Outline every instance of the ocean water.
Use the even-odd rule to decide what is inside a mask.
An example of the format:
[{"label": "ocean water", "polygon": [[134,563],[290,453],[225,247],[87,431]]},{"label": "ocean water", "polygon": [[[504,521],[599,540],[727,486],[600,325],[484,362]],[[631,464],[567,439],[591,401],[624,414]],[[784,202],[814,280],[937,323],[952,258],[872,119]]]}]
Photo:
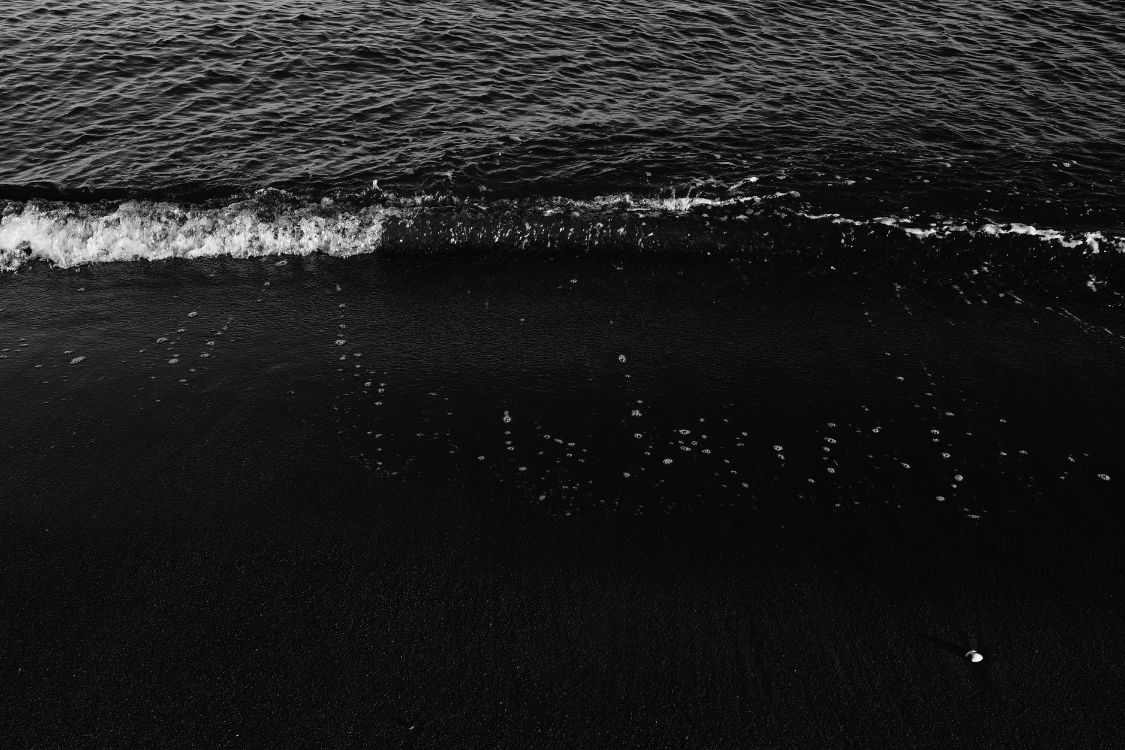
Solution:
[{"label": "ocean water", "polygon": [[985,4],[960,0],[923,8],[904,2],[571,2],[270,2],[135,2],[31,0],[9,9],[0,30],[0,264],[11,270],[36,257],[59,265],[172,256],[454,251],[701,251],[733,256],[763,253],[762,235],[794,252],[813,244],[895,244],[899,253],[971,242],[1023,248],[1049,265],[1062,249],[1078,257],[1125,248],[1125,125],[1119,115],[1125,87],[1125,8],[1109,0],[1057,3],[1009,0]]},{"label": "ocean water", "polygon": [[[788,452],[775,448],[813,439],[813,473],[782,473],[802,491],[816,478],[862,497],[851,478],[897,492],[899,477],[879,467],[929,467],[911,507],[950,500],[963,515],[1009,503],[1069,477],[1069,467],[990,493],[981,477],[1006,474],[990,462],[1015,451],[979,443],[1005,433],[997,404],[1008,387],[1028,434],[1060,438],[1039,463],[1086,461],[1085,479],[1115,473],[1085,430],[1092,416],[1115,414],[1116,400],[1096,404],[1125,342],[1125,128],[1118,114],[1125,89],[1125,11],[1114,3],[950,2],[924,11],[905,3],[592,3],[330,2],[66,3],[38,0],[13,9],[0,31],[0,322],[2,383],[36,425],[60,408],[39,393],[88,402],[106,381],[154,410],[179,390],[190,400],[246,380],[255,394],[276,388],[274,366],[298,370],[285,396],[302,394],[332,413],[342,450],[371,471],[405,468],[428,450],[457,467],[526,482],[528,498],[571,497],[575,510],[629,492],[682,506],[685,496],[731,497],[737,507]],[[850,470],[821,476],[823,426],[831,422],[873,442]],[[949,418],[972,410],[964,446],[936,452]],[[479,426],[519,413],[491,454]],[[1071,420],[1043,401],[1052,388],[1072,394]],[[905,453],[889,424],[899,418],[918,441]],[[558,469],[573,459],[588,479],[560,484]],[[528,425],[544,445],[534,450],[513,443]],[[573,410],[540,395],[572,390]],[[230,330],[241,343],[236,356],[219,344]],[[547,465],[544,452],[562,445],[561,465]],[[910,402],[884,402],[910,382]],[[432,393],[453,401],[430,415]],[[707,475],[722,489],[698,490]],[[1071,383],[1075,371],[1096,385]]]}]

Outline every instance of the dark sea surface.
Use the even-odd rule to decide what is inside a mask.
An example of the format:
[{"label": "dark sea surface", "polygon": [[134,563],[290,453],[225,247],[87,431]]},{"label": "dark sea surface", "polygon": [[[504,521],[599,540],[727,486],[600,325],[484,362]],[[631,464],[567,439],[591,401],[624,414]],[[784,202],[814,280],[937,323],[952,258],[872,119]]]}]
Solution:
[{"label": "dark sea surface", "polygon": [[1125,5],[1120,2],[726,2],[168,2],[27,0],[0,11],[0,747],[556,747],[1015,748],[1112,747],[1120,738],[1125,574],[1120,486],[1125,474]]},{"label": "dark sea surface", "polygon": [[[1120,116],[1125,84],[1125,9],[1110,0],[1059,3],[961,0],[923,7],[907,2],[489,2],[62,2],[34,0],[11,7],[0,30],[0,196],[6,199],[0,249],[10,267],[28,253],[61,262],[196,254],[324,251],[341,254],[376,251],[386,235],[413,248],[474,245],[500,238],[537,246],[579,237],[575,249],[596,250],[605,243],[595,211],[641,209],[683,214],[707,199],[740,216],[779,213],[789,221],[827,214],[913,227],[938,242],[949,233],[1029,234],[1078,248],[1120,248],[1125,216],[1125,127]],[[506,198],[553,204],[564,198],[588,201],[562,207],[581,216],[564,230],[543,222],[543,209],[505,225]],[[437,239],[409,225],[435,221],[427,210],[384,215],[383,208],[419,202],[470,201],[473,206],[438,217]],[[253,197],[266,187],[285,193]]]}]

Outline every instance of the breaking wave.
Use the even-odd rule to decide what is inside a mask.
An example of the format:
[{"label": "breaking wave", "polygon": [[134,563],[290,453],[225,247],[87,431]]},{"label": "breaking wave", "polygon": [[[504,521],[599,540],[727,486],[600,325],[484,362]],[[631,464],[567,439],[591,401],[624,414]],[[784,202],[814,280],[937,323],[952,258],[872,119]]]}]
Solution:
[{"label": "breaking wave", "polygon": [[846,263],[851,259],[892,254],[915,264],[960,257],[966,265],[1012,263],[1052,270],[1065,263],[1087,271],[1125,253],[1125,237],[1106,230],[1065,231],[1022,224],[907,217],[856,218],[810,212],[795,192],[748,196],[637,197],[626,194],[579,200],[561,198],[479,201],[452,195],[393,196],[381,193],[354,194],[309,200],[271,188],[242,199],[197,204],[141,200],[87,203],[37,200],[0,202],[0,268],[13,271],[32,261],[63,267],[106,262],[225,256],[241,258],[288,255],[435,255],[456,253],[685,254],[768,260],[783,256],[797,256],[828,263]]},{"label": "breaking wave", "polygon": [[90,205],[41,202],[7,205],[0,221],[0,267],[11,270],[30,260],[39,259],[64,267],[100,262],[217,256],[250,257],[270,255],[307,254],[318,252],[343,256],[371,250],[380,246],[384,223],[384,210],[375,206],[353,211],[334,211],[327,205],[281,207],[258,201],[245,201],[217,207],[184,206],[167,203],[132,201],[114,205]]}]

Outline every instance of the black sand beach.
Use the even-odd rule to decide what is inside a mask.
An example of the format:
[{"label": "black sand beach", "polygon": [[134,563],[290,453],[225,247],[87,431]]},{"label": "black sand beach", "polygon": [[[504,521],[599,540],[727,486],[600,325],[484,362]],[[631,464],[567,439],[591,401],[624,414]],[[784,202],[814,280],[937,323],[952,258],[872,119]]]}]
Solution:
[{"label": "black sand beach", "polygon": [[[875,276],[849,278],[681,259],[420,262],[313,258],[112,264],[67,271],[33,265],[0,280],[0,384],[6,397],[0,437],[0,733],[7,747],[215,746],[438,747],[1112,747],[1122,730],[1120,517],[1122,313],[1108,308],[985,287],[906,288]],[[987,657],[974,667],[960,653],[972,647]]]}]

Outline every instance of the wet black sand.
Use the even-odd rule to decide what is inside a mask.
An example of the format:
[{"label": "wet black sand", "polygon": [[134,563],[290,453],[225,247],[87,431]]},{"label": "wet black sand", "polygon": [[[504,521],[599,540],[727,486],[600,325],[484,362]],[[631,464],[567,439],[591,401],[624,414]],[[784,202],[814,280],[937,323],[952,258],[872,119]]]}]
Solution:
[{"label": "wet black sand", "polygon": [[[1059,302],[982,286],[896,290],[890,278],[844,279],[688,261],[446,262],[433,265],[316,258],[286,263],[231,260],[59,270],[34,267],[0,280],[0,382],[6,407],[0,433],[0,734],[11,747],[211,746],[1108,747],[1120,736],[1122,631],[1119,486],[1124,416],[1122,314],[1082,300]],[[988,657],[978,669],[953,652],[972,646]]]}]

